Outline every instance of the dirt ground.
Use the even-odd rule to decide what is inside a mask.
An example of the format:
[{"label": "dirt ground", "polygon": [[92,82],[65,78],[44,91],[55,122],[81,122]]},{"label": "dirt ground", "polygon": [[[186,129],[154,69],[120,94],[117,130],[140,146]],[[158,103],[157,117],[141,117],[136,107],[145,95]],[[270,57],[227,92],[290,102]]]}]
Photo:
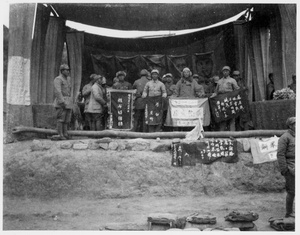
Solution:
[{"label": "dirt ground", "polygon": [[[139,196],[127,196],[123,198],[108,198],[68,197],[68,196],[43,200],[45,199],[30,197],[20,197],[4,196],[3,201],[3,230],[102,230],[106,227],[112,224],[119,224],[130,223],[140,230],[147,230],[147,218],[150,213],[173,213],[180,217],[190,215],[196,212],[203,214],[210,214],[216,216],[218,225],[222,226],[224,221],[224,217],[233,210],[252,211],[258,213],[259,219],[254,222],[257,227],[258,231],[275,231],[269,226],[268,219],[271,217],[282,217],[284,214],[285,196],[285,192],[256,192],[254,193],[230,189],[227,192],[216,195],[205,195],[205,194],[182,196],[153,196],[150,194],[146,194]],[[31,141],[26,141],[3,145],[4,165],[10,157],[8,157],[23,151],[29,148]],[[161,230],[158,227],[153,230]]]}]

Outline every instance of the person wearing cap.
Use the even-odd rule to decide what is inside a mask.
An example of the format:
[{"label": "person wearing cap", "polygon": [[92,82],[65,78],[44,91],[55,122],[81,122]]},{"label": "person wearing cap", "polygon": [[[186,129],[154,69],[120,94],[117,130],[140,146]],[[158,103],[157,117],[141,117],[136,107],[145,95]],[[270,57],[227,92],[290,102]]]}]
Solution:
[{"label": "person wearing cap", "polygon": [[71,95],[71,77],[69,76],[70,72],[70,67],[66,64],[62,64],[60,67],[60,75],[55,78],[54,81],[54,94],[55,98],[54,102],[54,106],[56,110],[57,128],[58,135],[52,137],[52,140],[65,140],[70,138],[67,132],[68,128],[68,125],[71,121],[73,103]]},{"label": "person wearing cap", "polygon": [[126,76],[126,72],[122,71],[118,71],[116,74],[117,79],[118,77],[118,82],[114,83],[112,87],[113,89],[126,90],[131,90],[132,88],[132,84],[124,80]]},{"label": "person wearing cap", "polygon": [[148,76],[149,74],[148,70],[144,69],[143,68],[140,72],[140,78],[133,83],[133,89],[136,89],[136,98],[134,102],[134,124],[133,131],[138,132],[145,132],[144,114],[145,110],[145,101],[142,97],[142,94],[144,90],[146,83],[149,82]]},{"label": "person wearing cap", "polygon": [[[167,96],[167,94],[165,86],[162,82],[158,80],[159,76],[159,72],[157,69],[153,69],[151,72],[151,76],[152,80],[148,81],[145,86],[142,94],[142,98],[151,97],[155,97],[160,96],[164,98],[168,97]],[[150,132],[156,132],[160,131],[161,127],[161,123],[160,125],[147,125],[149,133]]]},{"label": "person wearing cap", "polygon": [[164,126],[165,121],[166,119],[169,106],[169,98],[172,97],[175,92],[176,87],[174,83],[173,82],[173,75],[170,73],[168,73],[163,76],[162,80],[164,83],[166,88],[167,96],[167,97],[163,99],[163,127],[162,125],[163,130],[168,130],[170,129],[166,126]]},{"label": "person wearing cap", "polygon": [[296,93],[296,74],[293,74],[292,77],[292,82],[288,87],[295,92],[293,93]]},{"label": "person wearing cap", "polygon": [[285,183],[286,181],[285,187],[287,192],[286,201],[286,212],[285,217],[295,217],[295,214],[293,212],[293,208],[295,193],[295,133],[296,117],[291,117],[286,120],[286,125],[288,129],[278,140],[277,155],[277,159],[279,167],[281,173],[285,178]]},{"label": "person wearing cap", "polygon": [[238,70],[234,70],[236,71],[233,71],[232,76],[236,81],[239,87],[241,88],[245,88],[244,82],[243,81],[241,77],[240,76],[240,72]]},{"label": "person wearing cap", "polygon": [[218,82],[220,79],[221,78],[217,75],[214,75],[214,76],[210,78],[210,82],[208,86],[208,92],[206,93],[207,97],[211,97],[215,92]]},{"label": "person wearing cap", "polygon": [[83,87],[82,90],[82,95],[84,99],[84,110],[85,120],[88,124],[89,129],[91,129],[91,113],[87,112],[88,108],[88,103],[89,105],[90,98],[92,87],[96,81],[97,75],[98,74],[91,74],[90,77],[90,82]]},{"label": "person wearing cap", "polygon": [[103,116],[107,103],[105,97],[104,90],[102,87],[103,77],[100,75],[96,75],[94,79],[96,80],[91,89],[90,98],[89,103],[88,103],[86,112],[91,114],[90,115],[90,124],[91,130],[96,131],[104,130],[103,120]]},{"label": "person wearing cap", "polygon": [[[224,66],[222,69],[223,77],[219,80],[215,91],[216,95],[228,93],[233,91],[236,90],[240,89],[240,88],[237,83],[236,80],[229,76],[231,70],[229,66]],[[234,118],[221,122],[220,123],[220,131],[224,131],[228,129],[231,131],[235,131],[235,118]],[[229,125],[229,129],[228,127]]]},{"label": "person wearing cap", "polygon": [[187,67],[183,69],[181,76],[182,76],[180,80],[177,82],[174,96],[179,97],[193,98],[198,97],[204,97],[205,95],[204,88],[195,81],[192,76],[192,73],[189,68],[188,69]]}]

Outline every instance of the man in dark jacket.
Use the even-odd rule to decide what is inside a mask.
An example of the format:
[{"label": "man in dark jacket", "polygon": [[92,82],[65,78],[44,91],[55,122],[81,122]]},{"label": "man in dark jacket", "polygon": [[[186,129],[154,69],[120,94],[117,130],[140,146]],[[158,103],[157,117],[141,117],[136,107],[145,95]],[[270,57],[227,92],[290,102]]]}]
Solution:
[{"label": "man in dark jacket", "polygon": [[295,133],[296,117],[291,117],[287,119],[286,124],[289,129],[281,136],[278,142],[277,157],[278,162],[281,174],[285,177],[287,194],[286,199],[286,213],[285,217],[295,217],[293,210],[293,206],[295,194]]},{"label": "man in dark jacket", "polygon": [[145,102],[143,98],[142,99],[142,94],[145,86],[147,82],[149,82],[148,76],[149,72],[145,69],[142,69],[140,73],[140,79],[136,80],[133,85],[133,89],[136,89],[136,97],[134,105],[135,106],[134,111],[135,111],[134,116],[134,129],[132,129],[136,132],[145,132],[145,123],[144,119],[145,107]]}]

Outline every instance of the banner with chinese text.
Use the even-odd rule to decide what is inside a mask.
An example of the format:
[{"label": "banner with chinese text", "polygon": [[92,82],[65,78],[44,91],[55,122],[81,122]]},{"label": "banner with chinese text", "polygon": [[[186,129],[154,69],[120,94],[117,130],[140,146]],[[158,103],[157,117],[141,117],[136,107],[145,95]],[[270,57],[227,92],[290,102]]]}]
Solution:
[{"label": "banner with chinese text", "polygon": [[189,143],[185,142],[176,143],[172,144],[172,166],[194,166],[198,162],[204,164],[210,164],[216,161],[220,161],[228,163],[235,163],[238,161],[237,152],[237,141],[228,139],[216,139],[212,140],[208,140],[193,142]]},{"label": "banner with chinese text", "polygon": [[255,138],[249,140],[250,142],[251,152],[253,159],[253,164],[260,164],[260,163],[276,161],[277,159],[277,153],[278,143],[279,137],[275,136],[274,137],[268,138],[255,139]]},{"label": "banner with chinese text", "polygon": [[133,96],[136,91],[137,90],[123,90],[107,89],[108,102],[109,122],[108,127],[109,129],[124,130],[131,130],[133,127]]},{"label": "banner with chinese text", "polygon": [[163,107],[162,106],[162,97],[160,96],[156,96],[154,97],[147,97],[145,103],[145,121],[146,125],[157,125],[162,124]]},{"label": "banner with chinese text", "polygon": [[209,99],[210,108],[212,116],[216,122],[220,122],[228,120],[237,117],[242,114],[248,112],[249,108],[249,104],[246,93],[246,89],[241,89],[235,91],[223,94],[220,94],[214,97]]},{"label": "banner with chinese text", "polygon": [[199,117],[199,115],[203,126],[210,126],[210,110],[209,105],[208,98],[169,98],[169,106],[165,126],[181,127],[196,126]]}]

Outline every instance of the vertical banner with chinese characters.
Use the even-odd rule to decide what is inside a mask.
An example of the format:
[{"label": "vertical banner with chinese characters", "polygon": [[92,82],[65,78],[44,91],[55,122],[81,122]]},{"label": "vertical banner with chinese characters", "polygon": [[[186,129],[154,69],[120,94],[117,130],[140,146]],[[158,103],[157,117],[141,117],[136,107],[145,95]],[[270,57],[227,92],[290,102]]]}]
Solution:
[{"label": "vertical banner with chinese characters", "polygon": [[109,112],[109,123],[108,128],[110,129],[123,130],[131,130],[133,127],[133,96],[136,90],[121,90],[109,89],[107,90],[109,105],[108,104]]},{"label": "vertical banner with chinese characters", "polygon": [[238,116],[243,113],[247,113],[249,109],[249,104],[246,93],[246,89],[241,89],[235,91],[223,94],[220,94],[212,98],[209,98],[210,108],[212,116],[216,122],[220,122],[231,119]]},{"label": "vertical banner with chinese characters", "polygon": [[160,96],[157,96],[153,97],[148,97],[144,99],[146,99],[145,106],[145,121],[146,125],[157,125],[162,124],[162,117],[163,111],[162,104],[162,97]]},{"label": "vertical banner with chinese characters", "polygon": [[196,126],[196,125],[200,116],[203,126],[210,126],[210,110],[208,100],[207,98],[170,98],[169,101],[169,107],[165,124],[165,126],[172,126],[176,127],[177,126]]}]

